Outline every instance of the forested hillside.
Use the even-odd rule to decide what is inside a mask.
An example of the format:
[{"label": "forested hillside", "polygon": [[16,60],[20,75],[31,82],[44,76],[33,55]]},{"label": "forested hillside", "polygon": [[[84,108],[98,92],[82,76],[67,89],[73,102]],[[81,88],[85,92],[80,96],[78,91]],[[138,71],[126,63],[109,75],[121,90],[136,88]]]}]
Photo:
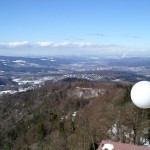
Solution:
[{"label": "forested hillside", "polygon": [[120,141],[124,143],[130,143],[138,145],[143,145],[150,141],[150,109],[144,110],[145,109],[140,109],[133,105],[130,99],[130,90],[133,85],[127,84],[105,83],[100,83],[83,80],[66,80],[53,83],[49,82],[40,88],[20,93],[4,95],[0,97],[0,150],[21,150],[19,149],[27,150],[95,150],[101,141],[102,140],[109,139],[113,141]]}]

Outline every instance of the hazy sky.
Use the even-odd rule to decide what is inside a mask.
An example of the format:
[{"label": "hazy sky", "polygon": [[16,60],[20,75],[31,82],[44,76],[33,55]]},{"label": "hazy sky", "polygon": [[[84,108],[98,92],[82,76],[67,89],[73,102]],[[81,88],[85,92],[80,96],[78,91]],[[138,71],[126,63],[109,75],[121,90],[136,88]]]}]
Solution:
[{"label": "hazy sky", "polygon": [[108,55],[114,54],[118,52],[125,57],[126,53],[143,52],[150,52],[150,0],[0,0],[0,55],[37,55],[67,54],[73,54],[76,52],[77,55],[82,53],[89,54],[91,53],[100,55],[104,53]]}]

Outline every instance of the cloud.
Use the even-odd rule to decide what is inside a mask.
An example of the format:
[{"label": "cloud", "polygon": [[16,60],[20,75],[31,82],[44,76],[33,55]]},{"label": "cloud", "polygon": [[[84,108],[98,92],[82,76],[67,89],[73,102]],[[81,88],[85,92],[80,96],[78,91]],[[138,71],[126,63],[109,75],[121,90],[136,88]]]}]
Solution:
[{"label": "cloud", "polygon": [[[120,57],[124,56],[125,53],[127,58],[128,55],[129,56],[141,56],[141,51],[143,55],[145,55],[150,56],[150,54],[149,49],[132,48],[120,45],[112,44],[102,45],[90,43],[82,42],[67,42],[69,41],[61,42],[48,42],[50,41],[44,42],[32,42],[25,41],[21,42],[14,42],[4,43],[0,43],[0,55],[9,56],[48,56],[69,55],[73,55],[73,56],[77,55],[81,55],[100,56],[104,57],[111,56]],[[143,52],[144,50],[144,54]]]},{"label": "cloud", "polygon": [[16,42],[4,43],[0,43],[0,46],[9,47],[15,47],[24,46],[29,44],[29,42],[25,41],[21,42]]},{"label": "cloud", "polygon": [[49,42],[37,42],[34,44],[42,47],[46,47],[51,45],[53,43]]},{"label": "cloud", "polygon": [[52,48],[56,47],[60,48],[65,47],[84,47],[91,46],[94,44],[88,43],[83,43],[79,42],[81,43],[73,42],[75,43],[67,42],[30,42],[24,41],[22,42],[16,42],[4,43],[0,43],[0,47],[7,48],[11,48],[9,49],[14,48],[18,48],[22,47],[23,48],[27,47],[31,46],[29,47],[45,48],[47,47],[48,48]]},{"label": "cloud", "polygon": [[100,36],[101,37],[106,36],[106,34],[100,33],[92,33],[87,35],[94,36]]},{"label": "cloud", "polygon": [[137,35],[124,35],[125,37],[135,39],[141,39],[141,37]]}]

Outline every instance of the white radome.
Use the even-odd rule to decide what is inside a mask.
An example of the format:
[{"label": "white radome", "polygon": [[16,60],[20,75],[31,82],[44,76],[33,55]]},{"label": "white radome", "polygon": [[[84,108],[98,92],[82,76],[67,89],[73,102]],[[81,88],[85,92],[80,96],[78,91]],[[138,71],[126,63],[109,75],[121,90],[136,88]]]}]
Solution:
[{"label": "white radome", "polygon": [[150,82],[148,81],[141,81],[137,83],[132,87],[131,92],[131,98],[133,102],[137,107],[142,108],[150,108]]}]

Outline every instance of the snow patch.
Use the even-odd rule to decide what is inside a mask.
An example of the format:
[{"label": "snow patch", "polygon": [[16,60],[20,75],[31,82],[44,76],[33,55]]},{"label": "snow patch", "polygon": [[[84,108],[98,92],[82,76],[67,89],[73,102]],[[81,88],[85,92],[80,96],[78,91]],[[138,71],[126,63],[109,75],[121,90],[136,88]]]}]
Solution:
[{"label": "snow patch", "polygon": [[1,62],[5,62],[7,60],[0,60]]},{"label": "snow patch", "polygon": [[51,62],[57,61],[52,59],[51,58]]},{"label": "snow patch", "polygon": [[26,61],[20,60],[16,60],[12,62],[19,63],[26,63]]},{"label": "snow patch", "polygon": [[44,61],[49,60],[44,58],[42,58],[44,59],[40,59]]},{"label": "snow patch", "polygon": [[77,112],[74,112],[72,115],[74,118],[77,114]]},{"label": "snow patch", "polygon": [[114,148],[115,147],[111,144],[104,144],[104,147],[103,145],[102,150],[108,149],[109,150],[113,150]]},{"label": "snow patch", "polygon": [[7,94],[13,94],[17,92],[17,91],[10,90],[6,90],[4,91],[0,91],[0,95]]},{"label": "snow patch", "polygon": [[114,79],[116,80],[111,80],[114,82],[121,82],[121,79]]}]

